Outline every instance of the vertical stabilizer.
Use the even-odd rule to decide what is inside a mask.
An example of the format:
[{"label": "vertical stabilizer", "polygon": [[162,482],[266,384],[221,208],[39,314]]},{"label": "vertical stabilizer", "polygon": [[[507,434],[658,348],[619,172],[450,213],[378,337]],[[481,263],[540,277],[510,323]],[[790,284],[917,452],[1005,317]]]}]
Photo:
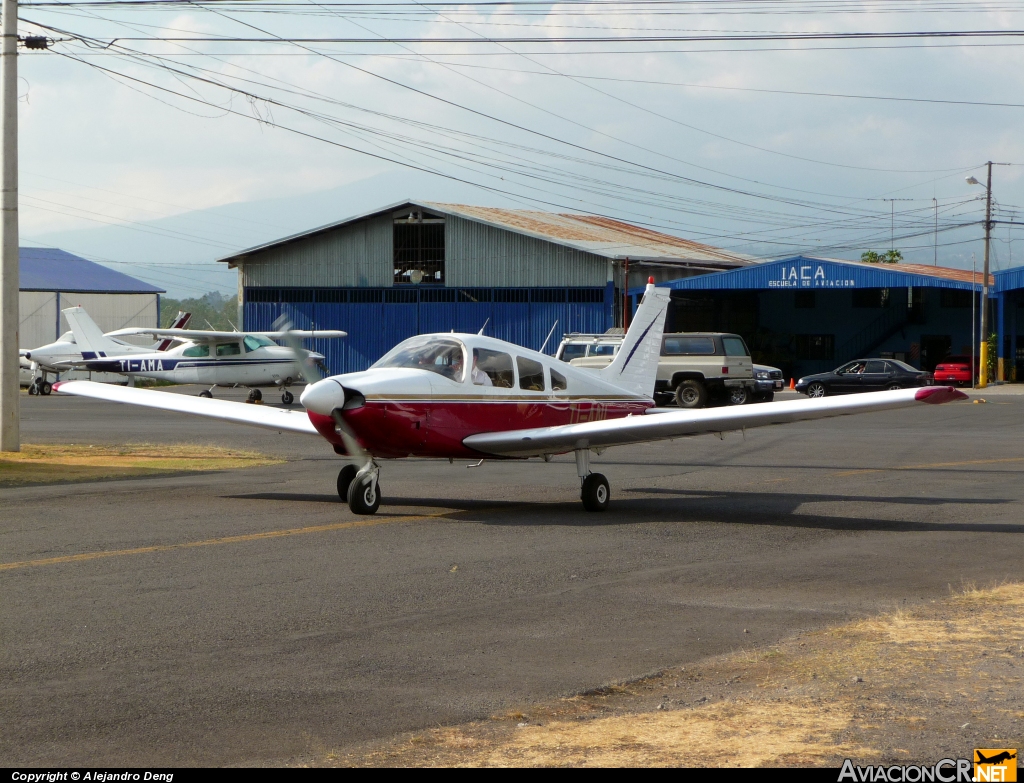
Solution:
[{"label": "vertical stabilizer", "polygon": [[[191,317],[191,313],[187,312],[179,311],[175,319],[169,328],[176,329],[185,329]],[[165,338],[157,343],[153,348],[157,351],[165,351],[175,342],[174,338]]]},{"label": "vertical stabilizer", "polygon": [[670,290],[655,288],[652,277],[647,286],[641,303],[630,325],[622,345],[611,364],[600,371],[606,380],[634,393],[653,398],[655,384],[660,356],[665,321],[670,298]]},{"label": "vertical stabilizer", "polygon": [[82,352],[83,359],[88,360],[105,357],[109,355],[119,355],[125,352],[124,348],[105,335],[81,306],[75,306],[62,311],[68,322],[79,348]]}]

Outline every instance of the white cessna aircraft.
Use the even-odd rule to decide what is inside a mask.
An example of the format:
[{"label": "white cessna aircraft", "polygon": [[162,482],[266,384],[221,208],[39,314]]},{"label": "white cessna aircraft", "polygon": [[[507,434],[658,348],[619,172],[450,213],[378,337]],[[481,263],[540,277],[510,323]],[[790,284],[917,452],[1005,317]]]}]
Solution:
[{"label": "white cessna aircraft", "polygon": [[[51,393],[52,386],[47,377],[49,373],[57,374],[72,369],[70,363],[83,361],[82,350],[75,340],[73,331],[63,333],[55,342],[29,350],[21,349],[19,353],[20,366],[30,371],[33,377],[28,390],[30,395],[36,394],[47,395]],[[106,333],[105,337],[109,338],[116,346],[110,355],[147,354],[166,350],[172,343],[173,339],[165,339],[148,346],[139,346],[117,338],[133,332],[130,328]],[[184,329],[191,317],[191,313],[179,312],[172,326],[173,329]],[[80,322],[87,322],[98,328],[83,308],[78,307]]]},{"label": "white cessna aircraft", "polygon": [[[283,332],[240,332],[191,330],[176,328],[129,328],[118,330],[117,335],[146,335],[182,342],[178,345],[162,352],[119,354],[113,341],[99,330],[80,308],[68,308],[64,313],[82,353],[82,359],[67,365],[98,371],[118,373],[131,377],[146,377],[180,383],[209,385],[210,389],[200,392],[201,397],[211,398],[214,387],[239,385],[249,388],[248,402],[263,401],[259,387],[275,386],[283,388],[282,402],[288,406],[295,399],[287,387],[302,377],[301,361],[320,363],[324,358],[321,354],[305,352],[301,360],[292,348],[279,346],[270,338],[282,338]],[[343,338],[347,332],[333,330],[288,332],[293,338]]]},{"label": "white cessna aircraft", "polygon": [[604,511],[611,497],[606,477],[590,471],[589,454],[614,446],[865,412],[885,410],[966,399],[966,395],[950,387],[930,387],[719,409],[679,410],[656,408],[652,396],[670,292],[655,288],[652,280],[615,360],[600,370],[573,367],[543,354],[486,336],[454,333],[423,335],[403,341],[367,370],[318,380],[311,376],[300,400],[306,411],[248,407],[242,404],[78,381],[62,382],[55,387],[59,392],[205,416],[231,422],[321,436],[352,461],[339,472],[337,490],[356,514],[373,514],[380,504],[379,459],[411,456],[484,459],[549,457],[574,451],[583,504],[588,511]]}]

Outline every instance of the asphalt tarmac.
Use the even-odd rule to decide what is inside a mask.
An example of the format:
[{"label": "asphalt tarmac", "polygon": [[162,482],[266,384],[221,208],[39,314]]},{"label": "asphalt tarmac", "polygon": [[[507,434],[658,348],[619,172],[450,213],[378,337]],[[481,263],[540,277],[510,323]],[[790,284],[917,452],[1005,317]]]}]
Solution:
[{"label": "asphalt tarmac", "polygon": [[740,648],[764,645],[804,629],[944,596],[952,589],[1018,578],[1024,553],[1024,397],[1016,396],[782,426],[608,451],[591,462],[612,483],[612,509],[601,515],[583,511],[572,458],[481,465],[414,460],[384,464],[381,480],[384,501],[376,518],[354,517],[333,490],[341,460],[319,439],[253,430],[177,415],[55,395],[22,398],[24,442],[191,442],[243,446],[288,457],[285,465],[230,472],[0,490],[0,756],[7,765],[97,765],[275,764],[407,730],[465,721]]}]

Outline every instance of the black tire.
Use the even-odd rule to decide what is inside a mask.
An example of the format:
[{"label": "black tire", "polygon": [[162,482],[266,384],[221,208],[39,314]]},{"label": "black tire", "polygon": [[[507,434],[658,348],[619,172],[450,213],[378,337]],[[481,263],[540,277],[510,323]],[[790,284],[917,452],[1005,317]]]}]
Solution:
[{"label": "black tire", "polygon": [[823,383],[815,382],[808,385],[806,393],[809,398],[819,398],[827,396],[827,390]]},{"label": "black tire", "polygon": [[208,390],[204,390],[200,392],[198,396],[201,397],[211,399],[212,397],[212,393]]},{"label": "black tire", "polygon": [[350,484],[347,495],[348,504],[352,512],[359,515],[372,515],[379,509],[381,496],[379,484],[375,485],[369,476],[365,476],[359,479],[354,479]]},{"label": "black tire", "polygon": [[27,389],[27,393],[31,396],[37,395],[37,388],[34,382],[29,385]]},{"label": "black tire", "polygon": [[729,405],[736,406],[746,404],[750,401],[750,393],[747,387],[735,387],[727,389],[727,401]]},{"label": "black tire", "polygon": [[706,388],[700,381],[694,380],[685,380],[678,385],[675,391],[675,399],[677,406],[681,408],[693,409],[705,407],[708,397],[708,393]]},{"label": "black tire", "polygon": [[250,389],[249,395],[254,402],[262,401],[262,392],[258,389]]},{"label": "black tire", "polygon": [[39,390],[42,395],[50,395],[52,391],[52,385],[50,382],[44,381],[40,386]]},{"label": "black tire", "polygon": [[282,395],[282,403],[285,405],[290,405],[294,402],[294,398],[293,394],[289,391],[284,391]]},{"label": "black tire", "polygon": [[602,474],[596,473],[591,473],[583,480],[581,492],[581,499],[586,510],[592,512],[602,512],[607,509],[610,499],[610,491],[608,482]]},{"label": "black tire", "polygon": [[355,476],[358,471],[355,465],[349,464],[342,468],[337,477],[337,490],[340,498],[347,502],[348,498],[348,492],[351,484]]},{"label": "black tire", "polygon": [[886,391],[893,391],[900,390],[904,387],[897,383],[893,383],[886,387]]}]

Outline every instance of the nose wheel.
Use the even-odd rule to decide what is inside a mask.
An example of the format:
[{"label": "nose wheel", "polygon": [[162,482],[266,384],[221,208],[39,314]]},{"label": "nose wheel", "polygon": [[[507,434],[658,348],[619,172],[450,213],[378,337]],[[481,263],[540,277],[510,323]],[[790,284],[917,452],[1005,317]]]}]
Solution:
[{"label": "nose wheel", "polygon": [[282,403],[285,405],[291,405],[294,400],[293,394],[289,391],[285,390],[282,395]]},{"label": "nose wheel", "polygon": [[[381,499],[380,488],[378,480],[379,474],[379,468],[375,463],[371,462],[353,476],[347,491],[347,499],[351,512],[360,515],[372,515],[378,510]],[[342,477],[339,473],[339,489]]]}]

